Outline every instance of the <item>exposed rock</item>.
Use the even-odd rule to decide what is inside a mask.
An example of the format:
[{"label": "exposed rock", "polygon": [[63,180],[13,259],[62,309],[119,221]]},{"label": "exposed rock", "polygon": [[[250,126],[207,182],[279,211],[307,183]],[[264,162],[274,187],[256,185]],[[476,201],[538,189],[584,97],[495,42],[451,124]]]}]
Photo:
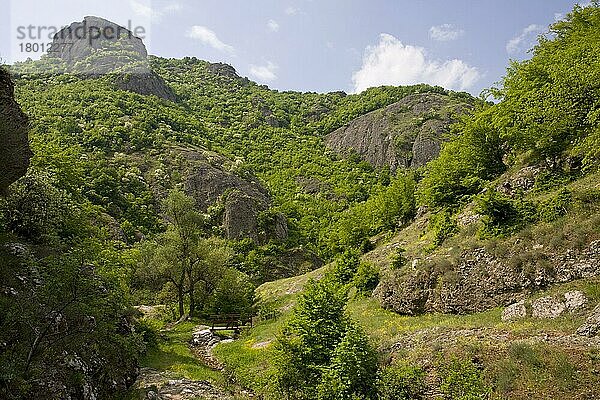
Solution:
[{"label": "exposed rock", "polygon": [[476,223],[481,220],[482,216],[481,214],[476,213],[472,210],[466,210],[466,211],[457,216],[457,225],[461,227],[465,227],[470,225]]},{"label": "exposed rock", "polygon": [[54,51],[48,53],[49,57],[63,60],[70,71],[82,76],[92,78],[111,73],[113,77],[113,81],[118,89],[129,91],[143,95],[153,95],[173,102],[177,98],[172,90],[161,77],[151,70],[148,61],[148,52],[142,40],[129,30],[110,21],[95,16],[86,16],[82,22],[75,22],[59,31],[54,38],[52,47]]},{"label": "exposed rock", "polygon": [[540,167],[534,166],[530,166],[520,169],[515,175],[511,175],[509,179],[502,182],[495,188],[500,192],[506,195],[511,196],[518,192],[527,192],[534,188],[537,177],[542,170]]},{"label": "exposed rock", "polygon": [[534,300],[532,303],[532,316],[535,318],[556,318],[564,312],[566,308],[563,302],[558,300],[551,296],[547,296]]},{"label": "exposed rock", "polygon": [[175,102],[177,98],[173,91],[160,76],[153,71],[148,70],[134,74],[119,74],[114,79],[115,84],[119,89],[143,95],[154,95],[160,98]]},{"label": "exposed rock", "polygon": [[234,398],[234,396],[214,386],[209,381],[196,381],[179,377],[172,373],[159,371],[148,368],[142,368],[135,384],[134,389],[141,395],[141,399],[146,400],[166,400],[170,399],[189,400],[201,398],[204,399],[221,399],[225,400]]},{"label": "exposed rock", "polygon": [[3,172],[0,176],[0,195],[5,194],[8,186],[17,180],[25,174],[29,165],[29,161],[32,155],[28,141],[28,119],[14,99],[14,87],[12,81],[8,72],[0,67],[0,163],[3,168]]},{"label": "exposed rock", "polygon": [[518,302],[508,306],[503,311],[501,319],[504,321],[510,321],[527,317],[527,311],[525,306],[525,302],[526,301],[522,300]]},{"label": "exposed rock", "polygon": [[600,331],[600,303],[591,313],[584,324],[577,329],[577,333],[580,335],[590,337],[596,336]]},{"label": "exposed rock", "polygon": [[579,310],[583,308],[587,305],[587,298],[583,292],[579,291],[571,291],[564,294],[565,302],[566,309],[571,313]]},{"label": "exposed rock", "polygon": [[262,243],[272,239],[277,240],[284,240],[288,233],[286,218],[281,214],[276,214],[273,219],[268,221],[268,226],[259,226],[259,218],[260,214],[268,211],[271,205],[271,198],[266,188],[253,175],[245,174],[243,178],[233,172],[227,171],[226,166],[227,160],[212,153],[208,155],[200,150],[184,149],[178,149],[177,152],[185,157],[187,165],[185,176],[185,192],[195,199],[197,207],[203,212],[207,212],[210,207],[220,203],[223,207],[222,212],[223,229],[228,239],[250,238],[257,242]]},{"label": "exposed rock", "polygon": [[[137,37],[129,30],[105,19],[93,16],[86,16],[82,22],[74,22],[69,26],[62,29],[55,36],[53,42],[53,52],[48,53],[50,57],[57,57],[63,60],[71,66],[93,54],[94,51],[103,49],[108,41],[115,43],[120,40],[130,45],[133,52],[137,54],[144,60],[147,56],[147,50],[141,39]],[[96,32],[107,32],[105,33],[96,34]]]},{"label": "exposed rock", "polygon": [[[437,312],[462,314],[484,311],[495,307],[509,305],[520,300],[523,292],[540,290],[554,284],[559,284],[600,275],[600,241],[593,241],[582,252],[568,251],[556,255],[547,249],[538,249],[536,259],[545,259],[545,263],[536,262],[518,267],[511,267],[482,248],[464,252],[455,265],[438,268],[436,263],[425,260],[412,270],[392,271],[383,278],[374,293],[384,307],[402,314],[412,315],[427,312]],[[569,301],[573,308],[580,302],[580,298],[570,294]],[[561,301],[563,312],[567,306]],[[539,311],[538,315],[545,315],[544,311]]]},{"label": "exposed rock", "polygon": [[259,204],[260,199],[254,198],[240,191],[237,190],[228,195],[225,201],[225,207],[223,219],[223,224],[226,235],[229,239],[240,239],[249,237],[258,242],[258,213],[260,209],[264,207]]},{"label": "exposed rock", "polygon": [[347,125],[333,132],[325,137],[326,145],[337,152],[344,153],[352,149],[373,165],[377,167],[390,166],[393,171],[399,168],[420,167],[439,155],[443,134],[448,131],[449,126],[454,120],[457,114],[463,113],[472,106],[468,104],[452,99],[447,95],[433,93],[411,94],[400,101],[385,108],[371,112],[354,120]]},{"label": "exposed rock", "polygon": [[223,63],[212,63],[207,66],[208,71],[216,75],[228,78],[235,79],[241,79],[234,67],[230,65]]}]

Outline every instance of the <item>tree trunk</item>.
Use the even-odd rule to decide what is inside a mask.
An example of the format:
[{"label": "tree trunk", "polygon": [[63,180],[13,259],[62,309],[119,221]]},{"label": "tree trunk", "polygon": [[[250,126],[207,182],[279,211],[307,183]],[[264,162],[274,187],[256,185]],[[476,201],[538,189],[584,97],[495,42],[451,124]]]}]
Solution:
[{"label": "tree trunk", "polygon": [[179,313],[179,317],[181,318],[184,314],[185,313],[184,306],[184,291],[183,286],[179,286],[178,289],[178,293]]},{"label": "tree trunk", "polygon": [[194,284],[191,284],[189,290],[190,304],[189,309],[189,313],[190,317],[193,317],[195,314],[195,301]]}]

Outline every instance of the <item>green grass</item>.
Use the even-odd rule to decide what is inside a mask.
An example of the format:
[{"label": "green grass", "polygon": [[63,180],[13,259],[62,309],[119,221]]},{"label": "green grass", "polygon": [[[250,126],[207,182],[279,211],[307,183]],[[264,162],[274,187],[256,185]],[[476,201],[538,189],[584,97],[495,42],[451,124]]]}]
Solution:
[{"label": "green grass", "polygon": [[163,371],[168,371],[173,373],[178,376],[193,380],[206,380],[218,385],[226,383],[221,373],[206,366],[199,361],[192,352],[189,345],[192,338],[192,332],[194,327],[198,325],[196,322],[185,322],[177,325],[171,329],[161,331],[163,337],[159,340],[158,347],[149,351],[141,362],[141,366]]}]

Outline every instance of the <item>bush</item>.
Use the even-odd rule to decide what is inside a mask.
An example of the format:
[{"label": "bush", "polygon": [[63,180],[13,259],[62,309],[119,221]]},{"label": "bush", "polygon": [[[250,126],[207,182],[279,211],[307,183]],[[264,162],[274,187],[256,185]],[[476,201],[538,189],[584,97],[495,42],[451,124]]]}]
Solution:
[{"label": "bush", "polygon": [[409,261],[407,257],[405,255],[405,249],[401,247],[398,247],[395,252],[391,257],[391,262],[390,266],[392,270],[398,270],[405,266],[408,261]]},{"label": "bush", "polygon": [[415,400],[423,398],[425,390],[425,373],[420,367],[402,363],[395,365],[391,365],[385,368],[379,373],[377,385],[378,389],[378,400]]},{"label": "bush", "polygon": [[376,267],[369,263],[361,262],[359,266],[358,270],[354,278],[354,284],[359,294],[370,295],[377,286],[379,282],[380,278],[379,270]]},{"label": "bush", "polygon": [[336,347],[329,368],[323,376],[322,381],[317,390],[319,398],[325,400],[352,399],[375,399],[375,382],[377,371],[377,354],[369,342],[368,336],[359,328],[351,323],[340,343]]},{"label": "bush", "polygon": [[494,190],[488,190],[477,202],[477,212],[483,216],[482,220],[483,224],[480,233],[481,237],[509,235],[517,231],[528,223],[537,221],[538,216],[538,212],[535,204],[525,199],[522,194],[518,194],[511,198]]},{"label": "bush", "polygon": [[354,250],[346,250],[344,253],[337,257],[333,271],[332,270],[333,279],[338,282],[342,284],[346,284],[351,282],[358,270],[360,263],[360,255],[358,251]]},{"label": "bush", "polygon": [[439,369],[440,379],[441,377],[440,388],[446,399],[459,400],[477,400],[489,398],[491,390],[484,382],[481,370],[469,359],[461,359],[455,356],[448,361],[442,362]]},{"label": "bush", "polygon": [[449,211],[444,210],[432,216],[430,223],[430,228],[433,232],[433,246],[440,246],[446,239],[450,237],[458,231],[458,228],[455,221],[453,220]]},{"label": "bush", "polygon": [[281,394],[290,398],[316,398],[316,388],[321,379],[324,368],[330,364],[336,347],[345,335],[348,325],[348,320],[345,314],[345,310],[347,299],[345,291],[341,290],[339,284],[331,280],[324,279],[320,281],[309,281],[300,297],[289,321],[277,338],[275,346],[275,354],[276,384]]},{"label": "bush", "polygon": [[539,204],[539,218],[543,221],[547,222],[551,222],[565,215],[570,207],[572,203],[572,194],[567,188],[563,188],[554,196],[548,200],[544,201]]}]

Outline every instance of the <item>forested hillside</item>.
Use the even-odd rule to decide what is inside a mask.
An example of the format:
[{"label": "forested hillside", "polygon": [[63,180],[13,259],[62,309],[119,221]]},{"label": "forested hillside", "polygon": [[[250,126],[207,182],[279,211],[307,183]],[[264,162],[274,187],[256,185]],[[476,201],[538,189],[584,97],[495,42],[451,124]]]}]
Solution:
[{"label": "forested hillside", "polygon": [[[232,66],[195,59],[148,58],[142,41],[107,42],[77,55],[48,56],[8,67],[15,83],[15,98],[29,122],[15,108],[2,114],[2,137],[28,131],[32,156],[27,173],[22,164],[0,204],[2,260],[0,339],[0,398],[114,398],[132,385],[143,366],[182,374],[187,379],[209,378],[217,386],[229,380],[266,398],[314,399],[395,398],[524,398],[532,394],[529,377],[518,373],[550,366],[547,381],[534,389],[548,397],[574,393],[574,399],[595,397],[597,350],[574,339],[552,342],[552,359],[542,357],[533,336],[549,333],[544,316],[558,317],[560,335],[575,337],[577,329],[591,337],[598,333],[598,277],[600,273],[598,164],[600,137],[600,6],[594,3],[552,24],[526,61],[511,63],[503,80],[477,100],[468,94],[425,85],[371,88],[359,94],[278,92],[239,76]],[[259,325],[233,343],[218,345],[216,353],[226,372],[219,379],[192,364],[184,334],[214,314],[254,315]],[[431,313],[448,313],[443,325],[482,331],[464,334],[477,339],[459,344],[460,331],[438,334],[418,330],[420,325],[437,328]],[[488,347],[514,318],[523,323],[505,347]],[[488,351],[511,355],[514,365],[500,366],[498,358],[480,355]],[[501,307],[518,310],[500,322]],[[520,340],[534,340],[535,351],[521,346]],[[586,384],[569,372],[580,369]],[[542,291],[547,303],[534,305]],[[26,165],[29,152],[19,151]],[[576,308],[568,299],[581,299]]]}]

